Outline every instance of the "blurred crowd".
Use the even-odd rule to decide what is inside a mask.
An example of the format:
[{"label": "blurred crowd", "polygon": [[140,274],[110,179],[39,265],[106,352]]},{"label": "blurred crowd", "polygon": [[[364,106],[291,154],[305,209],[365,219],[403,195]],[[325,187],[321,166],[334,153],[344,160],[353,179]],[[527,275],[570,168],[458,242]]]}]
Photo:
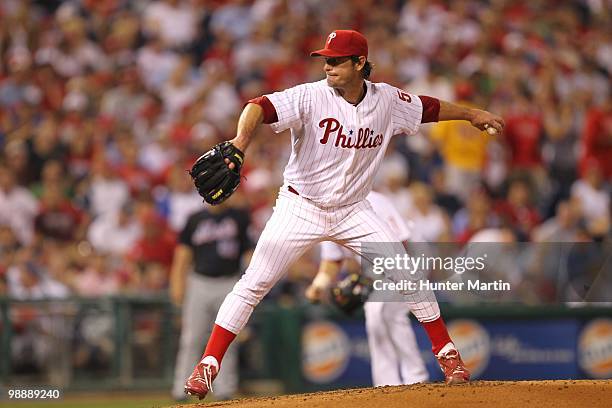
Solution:
[{"label": "blurred crowd", "polygon": [[[610,237],[610,183],[612,176],[612,4],[607,0],[529,1],[491,0],[308,0],[300,1],[278,0],[2,0],[0,8],[0,294],[23,299],[124,294],[165,294],[176,237],[190,214],[204,207],[186,172],[195,158],[219,141],[232,138],[242,105],[252,97],[323,77],[322,60],[309,58],[308,51],[319,48],[330,31],[339,27],[361,30],[369,39],[373,81],[385,81],[409,91],[482,108],[501,114],[507,123],[504,134],[495,138],[459,122],[427,125],[414,137],[395,136],[374,188],[387,193],[418,234],[432,242],[531,241],[535,242],[602,241]],[[253,220],[252,235],[255,240],[270,214],[290,149],[288,134],[276,135],[263,125],[248,152],[242,186],[229,203],[250,208]],[[318,260],[314,250],[293,267],[290,277],[310,280]]]}]

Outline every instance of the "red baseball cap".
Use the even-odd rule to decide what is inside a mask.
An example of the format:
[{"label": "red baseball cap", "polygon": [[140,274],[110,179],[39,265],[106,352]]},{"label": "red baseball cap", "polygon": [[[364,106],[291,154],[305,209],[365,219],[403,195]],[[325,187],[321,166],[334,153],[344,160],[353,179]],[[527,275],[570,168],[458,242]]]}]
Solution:
[{"label": "red baseball cap", "polygon": [[310,56],[313,57],[319,56],[332,57],[357,56],[368,56],[368,48],[367,39],[359,32],[352,30],[335,30],[328,36],[323,49],[311,52]]}]

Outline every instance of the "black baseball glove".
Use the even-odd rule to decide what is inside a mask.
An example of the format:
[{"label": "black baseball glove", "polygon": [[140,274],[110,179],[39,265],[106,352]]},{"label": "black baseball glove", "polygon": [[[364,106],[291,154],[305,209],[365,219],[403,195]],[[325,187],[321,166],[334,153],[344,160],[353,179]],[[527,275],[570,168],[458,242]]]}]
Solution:
[{"label": "black baseball glove", "polygon": [[352,273],[338,282],[335,286],[331,288],[331,302],[346,314],[352,314],[365,303],[373,289],[372,284],[372,280],[357,273]]},{"label": "black baseball glove", "polygon": [[[191,169],[190,174],[198,192],[204,199],[204,201],[212,205],[216,205],[221,203],[231,196],[240,183],[240,173],[244,158],[244,154],[230,142],[226,141],[216,145],[210,150],[196,160]],[[228,164],[224,163],[226,158],[235,165],[234,169],[229,169]]]}]

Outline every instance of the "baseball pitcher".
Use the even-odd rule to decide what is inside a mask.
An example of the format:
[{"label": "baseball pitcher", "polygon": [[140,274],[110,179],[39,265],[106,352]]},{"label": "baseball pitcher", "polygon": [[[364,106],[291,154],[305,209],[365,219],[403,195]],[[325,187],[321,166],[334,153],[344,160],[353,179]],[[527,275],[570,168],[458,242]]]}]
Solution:
[{"label": "baseball pitcher", "polygon": [[[336,30],[327,37],[324,48],[311,53],[312,57],[323,57],[325,79],[256,98],[246,105],[239,119],[236,138],[215,147],[197,160],[190,172],[198,191],[209,203],[215,204],[229,197],[238,185],[244,156],[257,127],[262,123],[269,124],[276,133],[290,129],[292,150],[273,213],[260,237],[248,268],[221,305],[204,353],[185,385],[185,392],[203,399],[211,389],[228,346],[246,324],[254,308],[287,271],[289,266],[307,250],[322,241],[332,240],[363,256],[366,261],[372,261],[362,248],[363,244],[386,243],[377,256],[391,257],[405,254],[402,244],[386,223],[379,218],[366,200],[391,138],[399,134],[414,135],[421,123],[450,120],[466,120],[479,129],[501,132],[504,124],[500,117],[485,111],[463,107],[431,97],[414,95],[384,83],[375,83],[368,80],[372,66],[368,60],[368,45],[365,36],[353,30]],[[469,381],[469,375],[448,333],[433,292],[429,291],[405,292],[406,304],[424,328],[432,344],[432,349],[449,385]]]}]

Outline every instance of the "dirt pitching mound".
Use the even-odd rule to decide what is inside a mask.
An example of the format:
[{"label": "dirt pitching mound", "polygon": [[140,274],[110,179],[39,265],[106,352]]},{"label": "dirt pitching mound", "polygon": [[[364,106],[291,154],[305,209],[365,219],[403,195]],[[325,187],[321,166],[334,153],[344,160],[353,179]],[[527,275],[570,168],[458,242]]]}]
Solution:
[{"label": "dirt pitching mound", "polygon": [[609,407],[612,400],[612,380],[565,380],[561,381],[476,381],[466,385],[448,386],[440,384],[432,384],[354,389],[274,397],[242,399],[223,402],[176,406],[176,408],[210,407],[239,408],[313,408],[340,407],[363,408],[428,407],[434,408],[485,407],[535,407],[539,408],[588,407]]}]

